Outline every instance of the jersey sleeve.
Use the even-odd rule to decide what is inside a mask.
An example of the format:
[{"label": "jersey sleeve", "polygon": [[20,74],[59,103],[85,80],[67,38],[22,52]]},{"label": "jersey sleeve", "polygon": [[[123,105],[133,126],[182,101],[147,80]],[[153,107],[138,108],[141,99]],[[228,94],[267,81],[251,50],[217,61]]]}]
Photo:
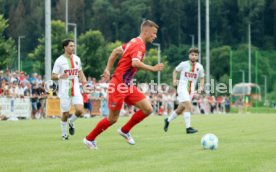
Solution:
[{"label": "jersey sleeve", "polygon": [[204,70],[202,66],[201,66],[199,74],[199,77],[202,78],[205,76]]},{"label": "jersey sleeve", "polygon": [[178,72],[182,71],[183,69],[183,63],[181,63],[177,66],[176,66],[175,70]]},{"label": "jersey sleeve", "polygon": [[134,47],[132,52],[131,53],[131,57],[132,61],[135,60],[142,61],[145,51],[145,49],[144,45],[138,44],[133,46],[136,46]]},{"label": "jersey sleeve", "polygon": [[78,67],[78,71],[81,71],[82,69],[82,64],[80,58],[78,58],[78,63],[79,63]]},{"label": "jersey sleeve", "polygon": [[54,66],[52,72],[52,73],[57,74],[61,74],[61,70],[60,72],[61,69],[59,64],[59,60],[57,59],[54,64]]}]

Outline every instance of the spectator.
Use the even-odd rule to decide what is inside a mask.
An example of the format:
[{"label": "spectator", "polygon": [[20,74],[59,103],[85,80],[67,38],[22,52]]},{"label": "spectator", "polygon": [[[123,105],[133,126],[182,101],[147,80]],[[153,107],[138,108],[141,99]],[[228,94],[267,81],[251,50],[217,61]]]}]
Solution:
[{"label": "spectator", "polygon": [[82,93],[83,100],[84,106],[83,104],[84,108],[84,112],[83,116],[87,118],[90,117],[90,113],[91,114],[89,110],[89,104],[88,106],[89,102],[88,94],[84,93]]},{"label": "spectator", "polygon": [[38,73],[33,73],[31,77],[29,78],[29,82],[30,81],[32,85],[36,83],[37,81],[38,83],[37,74]]},{"label": "spectator", "polygon": [[239,96],[241,97],[237,99],[236,102],[236,106],[238,109],[238,113],[242,113],[243,109],[243,105],[244,105],[242,96]]},{"label": "spectator", "polygon": [[46,105],[46,101],[47,95],[46,91],[44,87],[44,83],[38,83],[38,91],[37,89],[38,97],[38,111],[36,117],[38,118],[42,118],[42,119],[46,117],[45,113],[46,109],[45,110]]},{"label": "spectator", "polygon": [[11,76],[11,81],[9,82],[13,83],[15,82],[19,83],[19,79],[16,73],[14,71]]},{"label": "spectator", "polygon": [[108,106],[107,97],[107,87],[103,87],[100,92],[99,96],[101,101],[100,106],[100,111],[102,115],[102,116],[106,116],[105,117],[109,114]]},{"label": "spectator", "polygon": [[6,73],[4,77],[3,78],[5,81],[9,83],[11,81],[11,77],[10,70],[8,69],[6,69]]},{"label": "spectator", "polygon": [[228,112],[229,114],[230,110],[231,103],[228,96],[226,96],[225,99],[225,110],[227,114]]},{"label": "spectator", "polygon": [[42,76],[41,75],[37,75],[37,81],[40,85],[41,84],[43,83]]},{"label": "spectator", "polygon": [[24,96],[30,97],[32,92],[32,88],[30,83],[28,82],[24,87]]},{"label": "spectator", "polygon": [[31,97],[32,109],[31,118],[34,119],[36,118],[36,113],[38,112],[39,104],[38,105],[39,101],[39,87],[37,82],[35,82],[31,90]]},{"label": "spectator", "polygon": [[3,70],[0,70],[0,83],[4,77],[3,74],[4,73]]}]

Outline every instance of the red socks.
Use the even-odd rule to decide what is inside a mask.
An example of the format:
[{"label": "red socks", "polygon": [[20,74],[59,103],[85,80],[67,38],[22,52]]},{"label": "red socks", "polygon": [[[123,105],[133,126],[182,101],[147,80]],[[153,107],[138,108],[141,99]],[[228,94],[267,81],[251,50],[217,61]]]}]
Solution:
[{"label": "red socks", "polygon": [[128,133],[134,126],[140,122],[146,117],[148,117],[140,110],[136,112],[135,112],[131,118],[121,129],[122,132],[124,133]]},{"label": "red socks", "polygon": [[[121,128],[121,131],[124,133],[128,133],[134,126],[140,122],[146,117],[148,117],[140,110],[133,114],[133,115],[129,121]],[[98,123],[96,126],[86,137],[87,140],[91,141],[95,140],[95,138],[110,126],[111,126],[106,117],[99,122]]]},{"label": "red socks", "polygon": [[97,125],[86,137],[87,140],[91,141],[95,140],[96,137],[110,126],[110,124],[108,120],[106,119],[108,118],[106,118],[102,119],[100,122],[99,121]]}]

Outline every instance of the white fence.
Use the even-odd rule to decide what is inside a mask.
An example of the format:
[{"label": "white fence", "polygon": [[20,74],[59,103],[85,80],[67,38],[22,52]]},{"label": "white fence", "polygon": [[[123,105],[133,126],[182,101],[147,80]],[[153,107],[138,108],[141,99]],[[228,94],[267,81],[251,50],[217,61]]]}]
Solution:
[{"label": "white fence", "polygon": [[31,105],[30,98],[10,98],[0,97],[0,113],[1,115],[5,115],[7,117],[11,117],[11,116],[15,117],[26,118],[30,118],[31,116]]}]

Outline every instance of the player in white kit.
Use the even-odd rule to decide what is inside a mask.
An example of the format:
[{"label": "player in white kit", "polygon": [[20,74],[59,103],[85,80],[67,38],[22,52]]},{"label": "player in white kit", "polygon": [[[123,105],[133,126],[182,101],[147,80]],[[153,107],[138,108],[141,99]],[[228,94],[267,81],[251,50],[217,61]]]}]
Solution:
[{"label": "player in white kit", "polygon": [[[191,127],[191,111],[192,107],[191,100],[193,95],[194,95],[197,82],[198,78],[200,79],[200,84],[198,88],[198,92],[199,94],[203,91],[204,85],[204,70],[202,65],[198,63],[197,63],[199,52],[200,51],[196,48],[191,48],[189,51],[189,60],[187,61],[181,62],[175,69],[173,73],[173,85],[175,86],[178,84],[177,91],[178,95],[177,99],[179,104],[176,110],[171,113],[169,117],[164,120],[165,124],[164,125],[164,131],[167,132],[169,125],[169,123],[173,120],[179,115],[184,113],[184,119],[186,126],[186,133],[189,134],[195,133],[198,131]],[[179,73],[180,71],[180,78],[179,83],[177,80],[177,73]]]},{"label": "player in white kit", "polygon": [[79,57],[73,54],[75,45],[73,40],[68,39],[63,42],[62,46],[63,46],[64,50],[64,54],[57,58],[54,65],[52,72],[52,80],[58,80],[58,86],[59,88],[58,95],[60,99],[60,109],[62,113],[61,122],[60,122],[62,134],[62,140],[68,140],[67,127],[67,120],[69,116],[69,111],[72,103],[75,107],[75,114],[73,114],[69,120],[69,132],[72,136],[75,132],[75,129],[73,123],[76,119],[82,115],[83,111],[83,98],[80,89],[79,77],[83,85],[87,83],[86,78],[82,70],[81,61]]}]

